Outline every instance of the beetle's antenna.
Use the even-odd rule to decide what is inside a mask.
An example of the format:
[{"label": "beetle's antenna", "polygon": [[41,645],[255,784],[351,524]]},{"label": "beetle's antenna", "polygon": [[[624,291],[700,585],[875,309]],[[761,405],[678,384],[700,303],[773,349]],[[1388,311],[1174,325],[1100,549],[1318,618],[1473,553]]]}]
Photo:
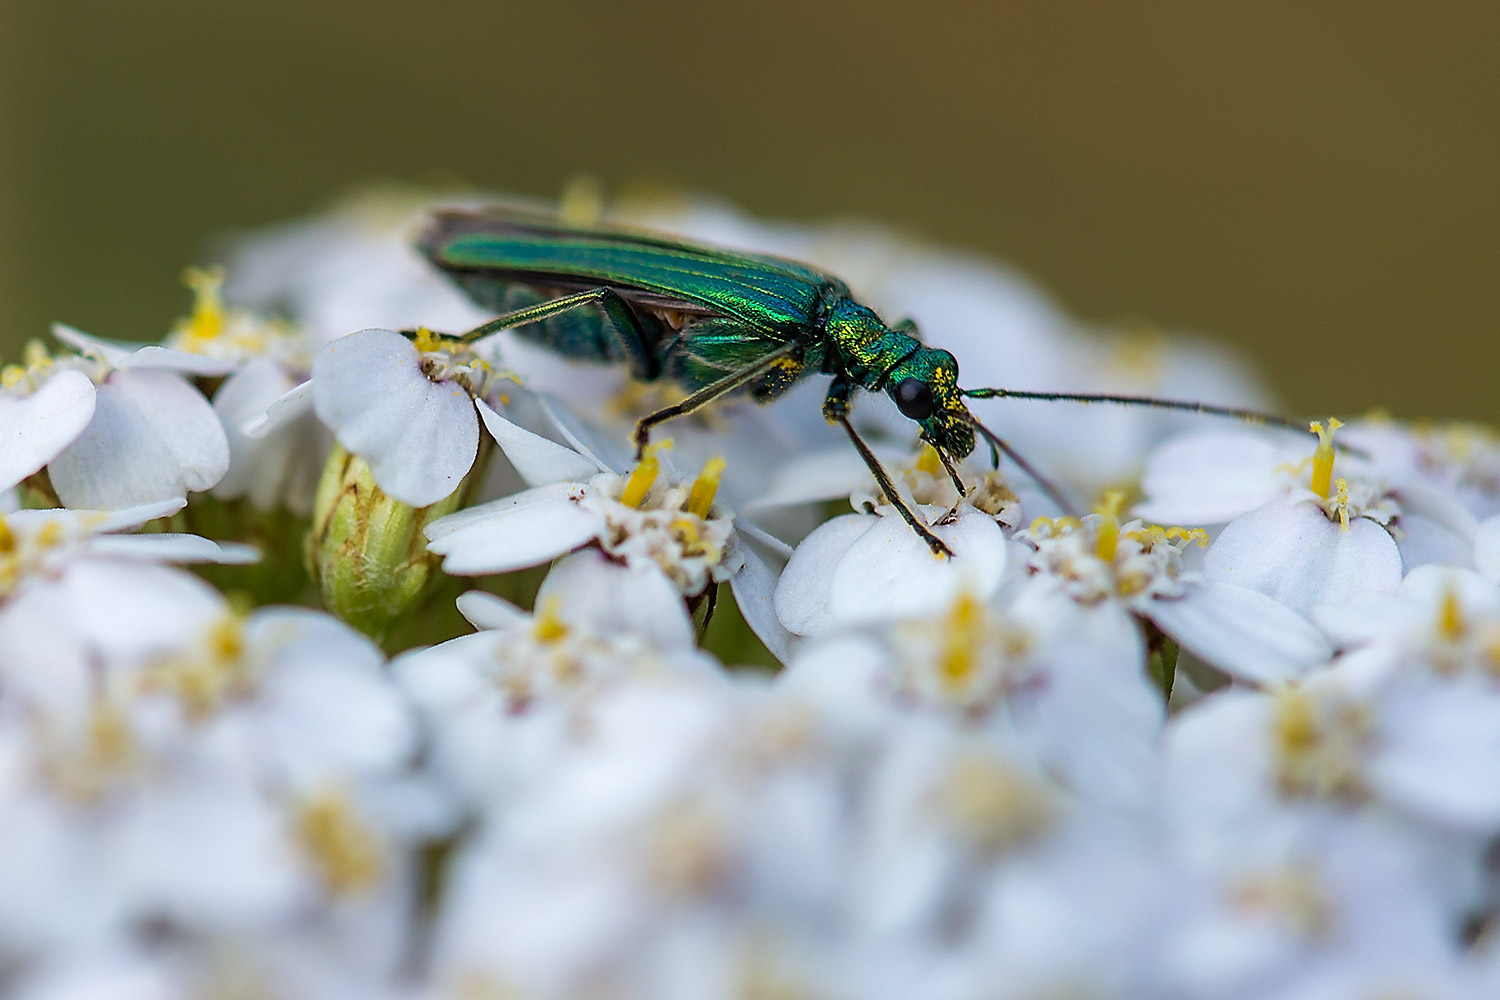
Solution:
[{"label": "beetle's antenna", "polygon": [[991,431],[970,414],[970,421],[977,431],[989,442],[993,456],[997,450],[1003,452],[1045,492],[1060,508],[1066,515],[1077,516],[1077,510],[1060,488],[1025,459],[1007,443]]},{"label": "beetle's antenna", "polygon": [[1003,398],[1088,403],[1106,403],[1125,406],[1137,406],[1223,417],[1310,434],[1306,423],[1252,409],[1144,396],[1084,393],[1026,391],[995,388],[981,388],[968,390],[959,389],[961,396],[977,399],[999,399]]}]

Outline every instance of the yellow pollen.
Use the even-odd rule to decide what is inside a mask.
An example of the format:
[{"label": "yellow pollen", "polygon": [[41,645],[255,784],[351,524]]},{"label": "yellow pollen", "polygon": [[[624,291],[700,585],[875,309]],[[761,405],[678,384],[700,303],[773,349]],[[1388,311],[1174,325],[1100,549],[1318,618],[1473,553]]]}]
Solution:
[{"label": "yellow pollen", "polygon": [[428,353],[437,352],[445,349],[445,343],[444,338],[425,326],[418,328],[413,344],[418,353]]},{"label": "yellow pollen", "polygon": [[1335,432],[1343,424],[1336,418],[1330,417],[1326,429],[1322,422],[1315,421],[1310,423],[1309,429],[1318,435],[1319,442],[1315,449],[1310,485],[1311,490],[1320,497],[1328,499],[1332,483],[1332,475],[1335,457],[1333,442]]},{"label": "yellow pollen", "polygon": [[914,463],[914,468],[931,476],[938,477],[943,476],[943,470],[941,462],[941,458],[935,448],[930,445],[926,445],[922,449]]},{"label": "yellow pollen", "polygon": [[1462,637],[1466,629],[1466,623],[1456,590],[1450,586],[1444,592],[1440,602],[1437,626],[1438,635],[1446,641],[1452,642]]},{"label": "yellow pollen", "polygon": [[701,534],[695,522],[687,518],[680,517],[673,520],[671,527],[673,532],[684,545],[690,548],[697,546],[701,539]]},{"label": "yellow pollen", "polygon": [[723,457],[716,454],[708,460],[692,486],[686,509],[700,518],[707,519],[713,503],[726,463]]},{"label": "yellow pollen", "polygon": [[8,554],[12,552],[16,549],[17,541],[13,531],[10,528],[3,515],[0,515],[0,553]]},{"label": "yellow pollen", "polygon": [[533,635],[537,641],[545,643],[555,642],[565,637],[570,629],[560,615],[561,602],[559,597],[554,595],[546,599],[535,614],[532,629]]},{"label": "yellow pollen", "polygon": [[1118,518],[1119,509],[1125,498],[1124,492],[1109,491],[1095,512],[1099,517],[1096,527],[1096,556],[1106,562],[1113,562],[1117,551],[1120,525]]},{"label": "yellow pollen", "polygon": [[372,832],[355,813],[351,804],[343,794],[329,789],[312,797],[298,805],[294,823],[296,840],[328,889],[335,894],[355,892],[372,887],[382,876],[382,860],[379,846]]},{"label": "yellow pollen", "polygon": [[11,363],[0,368],[0,388],[9,390],[14,388],[18,385],[27,377],[28,373],[24,367]]},{"label": "yellow pollen", "polygon": [[937,659],[938,677],[948,689],[960,689],[967,685],[979,665],[978,651],[982,641],[985,622],[985,608],[978,596],[965,588],[958,595],[945,616],[942,629],[942,641]]},{"label": "yellow pollen", "polygon": [[1201,548],[1206,548],[1209,543],[1209,535],[1206,529],[1200,528],[1187,529],[1176,526],[1166,528],[1165,535],[1167,539],[1184,539],[1191,544],[1195,543]]},{"label": "yellow pollen", "polygon": [[657,456],[660,451],[670,448],[671,444],[669,439],[647,446],[642,458],[630,475],[619,499],[622,504],[638,509],[645,500],[660,471],[660,461]]},{"label": "yellow pollen", "polygon": [[207,340],[214,339],[222,333],[224,325],[224,309],[221,292],[225,274],[221,267],[208,268],[189,268],[184,272],[182,280],[194,293],[194,304],[192,313],[187,321],[185,332],[190,339]]}]

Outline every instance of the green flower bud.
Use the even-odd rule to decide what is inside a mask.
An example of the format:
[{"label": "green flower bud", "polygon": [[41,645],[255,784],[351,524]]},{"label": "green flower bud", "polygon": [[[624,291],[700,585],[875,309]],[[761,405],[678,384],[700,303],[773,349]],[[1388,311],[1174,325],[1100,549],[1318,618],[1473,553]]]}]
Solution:
[{"label": "green flower bud", "polygon": [[379,642],[402,616],[417,607],[435,579],[439,557],[429,554],[423,530],[431,521],[462,508],[472,483],[483,475],[483,459],[448,497],[420,509],[390,498],[376,484],[366,461],[336,445],[326,464],[318,488],[311,528],[307,536],[306,555],[309,572],[318,585],[326,609]]}]

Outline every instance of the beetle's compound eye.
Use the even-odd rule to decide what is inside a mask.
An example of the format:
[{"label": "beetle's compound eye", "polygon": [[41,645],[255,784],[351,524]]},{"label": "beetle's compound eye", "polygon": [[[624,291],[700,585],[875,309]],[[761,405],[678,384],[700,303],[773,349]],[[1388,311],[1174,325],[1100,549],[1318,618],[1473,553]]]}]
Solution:
[{"label": "beetle's compound eye", "polygon": [[933,414],[934,400],[930,387],[920,378],[909,377],[902,380],[894,387],[893,397],[900,412],[909,419],[918,421],[925,420]]}]

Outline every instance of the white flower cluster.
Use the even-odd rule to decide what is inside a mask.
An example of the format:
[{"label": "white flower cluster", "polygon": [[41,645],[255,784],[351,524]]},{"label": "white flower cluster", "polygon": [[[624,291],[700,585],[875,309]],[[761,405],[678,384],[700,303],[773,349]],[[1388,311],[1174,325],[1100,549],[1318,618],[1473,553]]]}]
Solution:
[{"label": "white flower cluster", "polygon": [[[668,425],[671,436],[632,462],[633,421],[671,398],[613,368],[554,356],[509,332],[470,344],[451,336],[490,318],[427,269],[405,242],[426,204],[384,198],[246,241],[225,274],[194,271],[195,312],[158,346],[120,345],[61,327],[0,379],[0,775],[0,991],[27,1000],[229,997],[1023,1000],[1483,998],[1500,992],[1500,438],[1483,428],[1322,419],[1304,436],[1152,409],[991,400],[975,411],[1052,483],[978,451],[950,473],[883,397],[859,396],[854,416],[906,499],[954,554],[938,557],[898,516],[845,438],[819,416],[819,378],[765,408],[734,399]],[[959,357],[965,384],[1268,404],[1233,359],[1179,337],[1081,328],[1025,283],[993,267],[862,230],[771,228],[710,204],[622,207],[628,219],[699,239],[812,261],[843,277],[886,317],[917,316],[925,339]],[[458,637],[422,602],[445,574],[495,579],[546,566],[531,608],[478,589],[457,600],[475,631]],[[750,647],[703,648],[721,583],[779,670],[725,666]]]}]

